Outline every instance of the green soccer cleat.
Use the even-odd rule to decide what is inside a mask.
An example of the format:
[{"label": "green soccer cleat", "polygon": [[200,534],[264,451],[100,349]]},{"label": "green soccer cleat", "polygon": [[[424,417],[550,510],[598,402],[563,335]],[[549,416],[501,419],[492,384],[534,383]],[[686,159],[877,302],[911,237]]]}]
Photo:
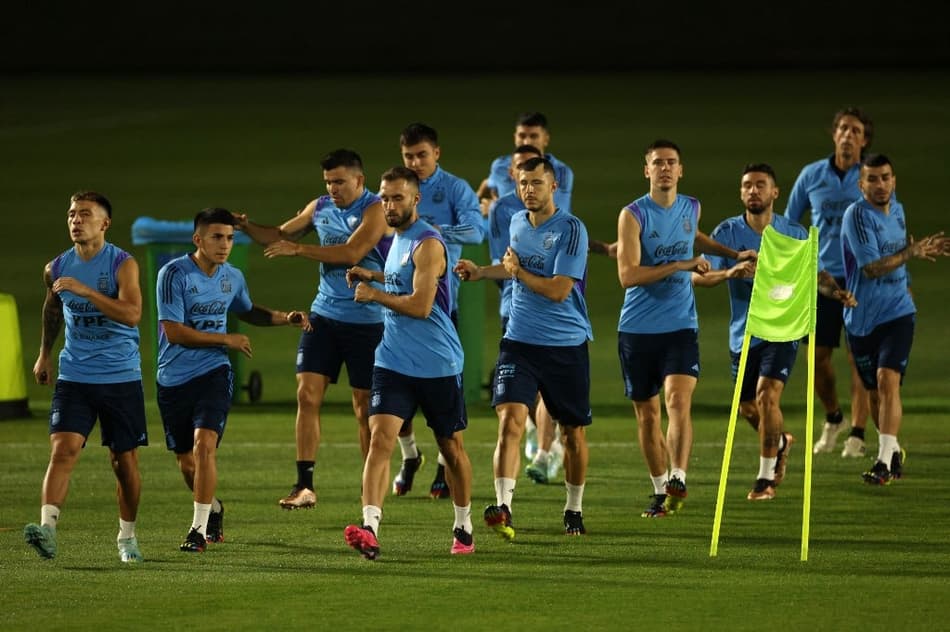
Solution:
[{"label": "green soccer cleat", "polygon": [[665,485],[666,497],[664,506],[667,514],[674,514],[682,508],[687,494],[686,484],[680,478],[673,476]]},{"label": "green soccer cleat", "polygon": [[56,530],[48,525],[39,525],[32,523],[25,526],[24,531],[25,540],[42,558],[49,559],[55,558],[57,551]]},{"label": "green soccer cleat", "polygon": [[511,513],[507,505],[491,505],[487,506],[484,512],[484,519],[486,526],[491,528],[505,540],[511,542],[515,537],[515,531],[512,525],[512,520]]}]

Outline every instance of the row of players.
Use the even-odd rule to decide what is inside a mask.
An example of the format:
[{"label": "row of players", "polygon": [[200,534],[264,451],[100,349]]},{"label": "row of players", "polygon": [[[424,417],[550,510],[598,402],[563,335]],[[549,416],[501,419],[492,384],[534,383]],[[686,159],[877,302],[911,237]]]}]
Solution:
[{"label": "row of players", "polygon": [[[360,157],[349,149],[330,152],[322,162],[327,192],[280,226],[261,226],[223,209],[205,209],[195,218],[194,253],[169,262],[158,274],[157,297],[161,324],[157,395],[167,441],[194,496],[193,523],[180,549],[194,552],[223,537],[223,507],[217,498],[215,456],[230,405],[232,383],[227,349],[252,353],[247,336],[225,332],[228,309],[255,325],[291,324],[303,328],[298,355],[297,484],[280,506],[294,508],[314,506],[313,469],[319,437],[319,413],[324,393],[346,362],[364,457],[362,524],[346,528],[345,541],[368,559],[375,559],[391,453],[399,440],[404,466],[393,487],[404,494],[421,459],[409,424],[420,407],[437,439],[442,479],[435,491],[452,497],[455,508],[452,553],[474,552],[471,515],[471,467],[460,440],[467,421],[461,385],[462,352],[454,324],[458,282],[487,278],[503,284],[503,334],[491,395],[501,425],[494,463],[496,502],[485,510],[484,521],[507,540],[514,537],[511,508],[526,420],[539,399],[561,431],[567,497],[563,522],[567,535],[584,534],[582,503],[588,458],[585,429],[591,422],[587,345],[592,333],[582,290],[590,244],[585,226],[559,202],[560,181],[571,182],[544,151],[546,128],[518,121],[515,156],[500,157],[517,189],[496,199],[487,187],[492,266],[459,259],[462,244],[482,241],[482,220],[474,190],[438,165],[440,148],[435,130],[421,123],[406,127],[401,138],[404,165],[385,172],[378,196],[366,190]],[[633,401],[641,447],[655,489],[644,516],[663,517],[683,506],[691,442],[690,402],[699,372],[694,286],[729,282],[732,311],[730,344],[736,367],[759,241],[765,226],[802,238],[805,229],[771,209],[778,193],[773,170],[764,162],[746,167],[739,191],[746,213],[721,223],[710,237],[698,230],[700,202],[676,191],[683,169],[677,144],[660,139],[646,148],[644,172],[651,191],[620,211],[617,242],[598,248],[616,257],[625,298],[620,317],[620,356],[627,396]],[[42,348],[34,370],[39,383],[52,382],[51,348],[64,321],[67,333],[50,413],[51,457],[44,484],[41,522],[25,527],[25,539],[45,558],[56,555],[55,528],[74,462],[98,416],[119,484],[119,557],[128,563],[141,560],[134,529],[139,492],[136,447],[147,443],[136,328],[141,310],[137,264],[105,239],[112,208],[103,195],[86,191],[72,197],[68,220],[74,247],[47,265]],[[841,306],[861,380],[870,393],[882,436],[878,459],[864,479],[886,485],[901,472],[899,386],[912,340],[914,307],[907,289],[905,261],[949,254],[943,234],[908,242],[890,161],[879,155],[859,163],[871,126],[860,111],[848,110],[835,120],[836,155],[805,168],[795,187],[818,196],[822,184],[855,178],[862,194],[838,223],[811,210],[818,227],[843,227],[843,283],[835,281],[836,268],[822,262],[821,295]],[[796,355],[797,344],[755,341],[742,384],[742,411],[760,434],[760,470],[749,499],[772,499],[784,473],[791,436],[783,431],[778,400]],[[236,227],[266,246],[265,256],[296,255],[320,261],[320,286],[310,311],[280,312],[251,303],[242,273],[227,263]],[[669,422],[665,437],[661,429],[659,391],[663,391]],[[311,229],[319,233],[320,246],[298,242]],[[823,441],[842,420],[839,412],[829,417]],[[850,168],[838,170],[838,154],[851,156]],[[544,142],[527,145],[533,126]],[[832,256],[824,239],[822,257]]]}]

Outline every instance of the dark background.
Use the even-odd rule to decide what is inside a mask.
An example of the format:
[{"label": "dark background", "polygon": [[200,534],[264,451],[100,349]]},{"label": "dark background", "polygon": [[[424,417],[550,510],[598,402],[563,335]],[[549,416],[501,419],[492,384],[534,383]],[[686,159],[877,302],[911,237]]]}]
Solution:
[{"label": "dark background", "polygon": [[254,2],[171,2],[155,3],[19,3],[4,8],[0,55],[0,73],[76,70],[186,72],[465,72],[470,71],[535,72],[758,68],[793,69],[840,67],[934,68],[950,66],[950,33],[946,21],[918,2],[875,3],[833,2],[729,4],[643,3],[495,3]]}]

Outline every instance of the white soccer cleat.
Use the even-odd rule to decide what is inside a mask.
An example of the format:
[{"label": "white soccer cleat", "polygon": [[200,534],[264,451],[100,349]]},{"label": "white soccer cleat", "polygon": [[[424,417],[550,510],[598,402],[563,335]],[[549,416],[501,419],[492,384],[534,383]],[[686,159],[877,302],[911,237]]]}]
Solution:
[{"label": "white soccer cleat", "polygon": [[538,450],[538,438],[537,427],[530,418],[526,424],[524,453],[526,459],[533,460]]},{"label": "white soccer cleat", "polygon": [[825,422],[823,427],[822,434],[818,441],[814,444],[813,453],[818,454],[822,452],[829,453],[834,451],[837,438],[840,433],[845,430],[846,425],[843,421],[837,424],[833,424]]},{"label": "white soccer cleat", "polygon": [[136,537],[122,538],[117,539],[117,545],[120,561],[123,563],[134,564],[143,562],[143,557],[139,549]]},{"label": "white soccer cleat", "polygon": [[845,440],[841,454],[841,458],[860,458],[866,456],[866,450],[865,441],[855,436],[850,436]]}]

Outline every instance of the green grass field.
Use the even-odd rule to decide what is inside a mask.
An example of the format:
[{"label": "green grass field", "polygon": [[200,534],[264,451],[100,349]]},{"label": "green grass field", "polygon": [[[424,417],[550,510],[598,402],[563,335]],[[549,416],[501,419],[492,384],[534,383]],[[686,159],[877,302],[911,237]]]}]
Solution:
[{"label": "green grass field", "polygon": [[[757,469],[757,442],[745,423],[738,428],[718,557],[709,558],[710,537],[732,391],[726,345],[726,288],[698,291],[703,369],[694,404],[695,439],[686,509],[679,515],[655,521],[639,518],[651,490],[619,374],[615,330],[622,295],[612,260],[591,258],[587,295],[593,324],[591,462],[584,506],[588,537],[561,536],[562,485],[537,486],[521,478],[514,504],[517,541],[507,545],[476,521],[476,555],[460,560],[449,556],[451,507],[416,492],[386,501],[379,562],[365,562],[342,543],[342,528],[359,518],[359,452],[345,388],[331,389],[317,469],[318,507],[310,512],[283,513],[275,503],[293,483],[294,334],[290,329],[251,329],[256,354],[244,366],[263,375],[263,400],[234,408],[219,456],[220,494],[226,505],[226,541],[195,557],[176,550],[191,517],[191,500],[163,443],[158,410],[149,405],[151,446],[140,451],[144,486],[138,533],[147,562],[136,568],[122,567],[115,553],[116,514],[112,474],[96,431],[76,471],[59,529],[60,553],[54,562],[41,561],[22,541],[22,526],[39,518],[39,490],[48,455],[46,421],[50,390],[31,384],[26,388],[34,418],[0,422],[0,629],[181,629],[188,626],[216,629],[368,627],[453,629],[578,627],[619,630],[644,625],[689,629],[817,628],[822,629],[934,629],[950,612],[945,597],[950,587],[950,435],[946,359],[950,352],[941,311],[950,261],[910,263],[919,320],[904,393],[903,443],[909,454],[906,479],[880,490],[863,486],[858,474],[871,463],[824,454],[814,459],[809,561],[800,562],[805,436],[805,362],[802,354],[785,395],[786,427],[799,438],[777,500],[753,505],[744,499]],[[371,187],[383,170],[399,162],[398,131],[413,119],[429,122],[442,134],[442,166],[477,185],[494,156],[510,151],[514,117],[522,110],[539,109],[550,117],[553,152],[575,169],[574,206],[594,238],[614,239],[618,209],[646,191],[640,148],[659,136],[681,144],[686,174],[679,189],[703,201],[703,230],[738,212],[738,176],[745,162],[771,161],[779,175],[781,210],[800,166],[831,152],[830,115],[842,105],[860,104],[876,118],[875,148],[893,159],[911,234],[922,236],[947,226],[942,183],[950,134],[950,76],[946,73],[851,72],[839,74],[695,74],[514,77],[112,77],[6,77],[0,107],[0,159],[5,187],[0,213],[7,225],[0,290],[16,297],[27,373],[38,348],[43,264],[70,245],[64,223],[68,196],[79,188],[98,188],[111,198],[116,214],[109,238],[144,259],[144,248],[131,246],[130,226],[139,215],[180,221],[211,204],[247,211],[256,222],[279,223],[323,191],[318,159],[333,147],[348,146],[362,153]],[[317,283],[313,264],[290,259],[268,260],[252,246],[246,270],[254,301],[283,309],[309,306]],[[469,402],[471,422],[466,437],[474,468],[474,514],[493,499],[490,464],[497,424],[484,400]],[[497,346],[497,298],[486,283],[482,366],[486,376]],[[151,358],[151,337],[143,325],[143,358]],[[420,432],[421,448],[434,457],[433,440]],[[431,460],[419,477],[425,489],[433,471]],[[876,450],[876,434],[869,432],[869,454]]]}]

